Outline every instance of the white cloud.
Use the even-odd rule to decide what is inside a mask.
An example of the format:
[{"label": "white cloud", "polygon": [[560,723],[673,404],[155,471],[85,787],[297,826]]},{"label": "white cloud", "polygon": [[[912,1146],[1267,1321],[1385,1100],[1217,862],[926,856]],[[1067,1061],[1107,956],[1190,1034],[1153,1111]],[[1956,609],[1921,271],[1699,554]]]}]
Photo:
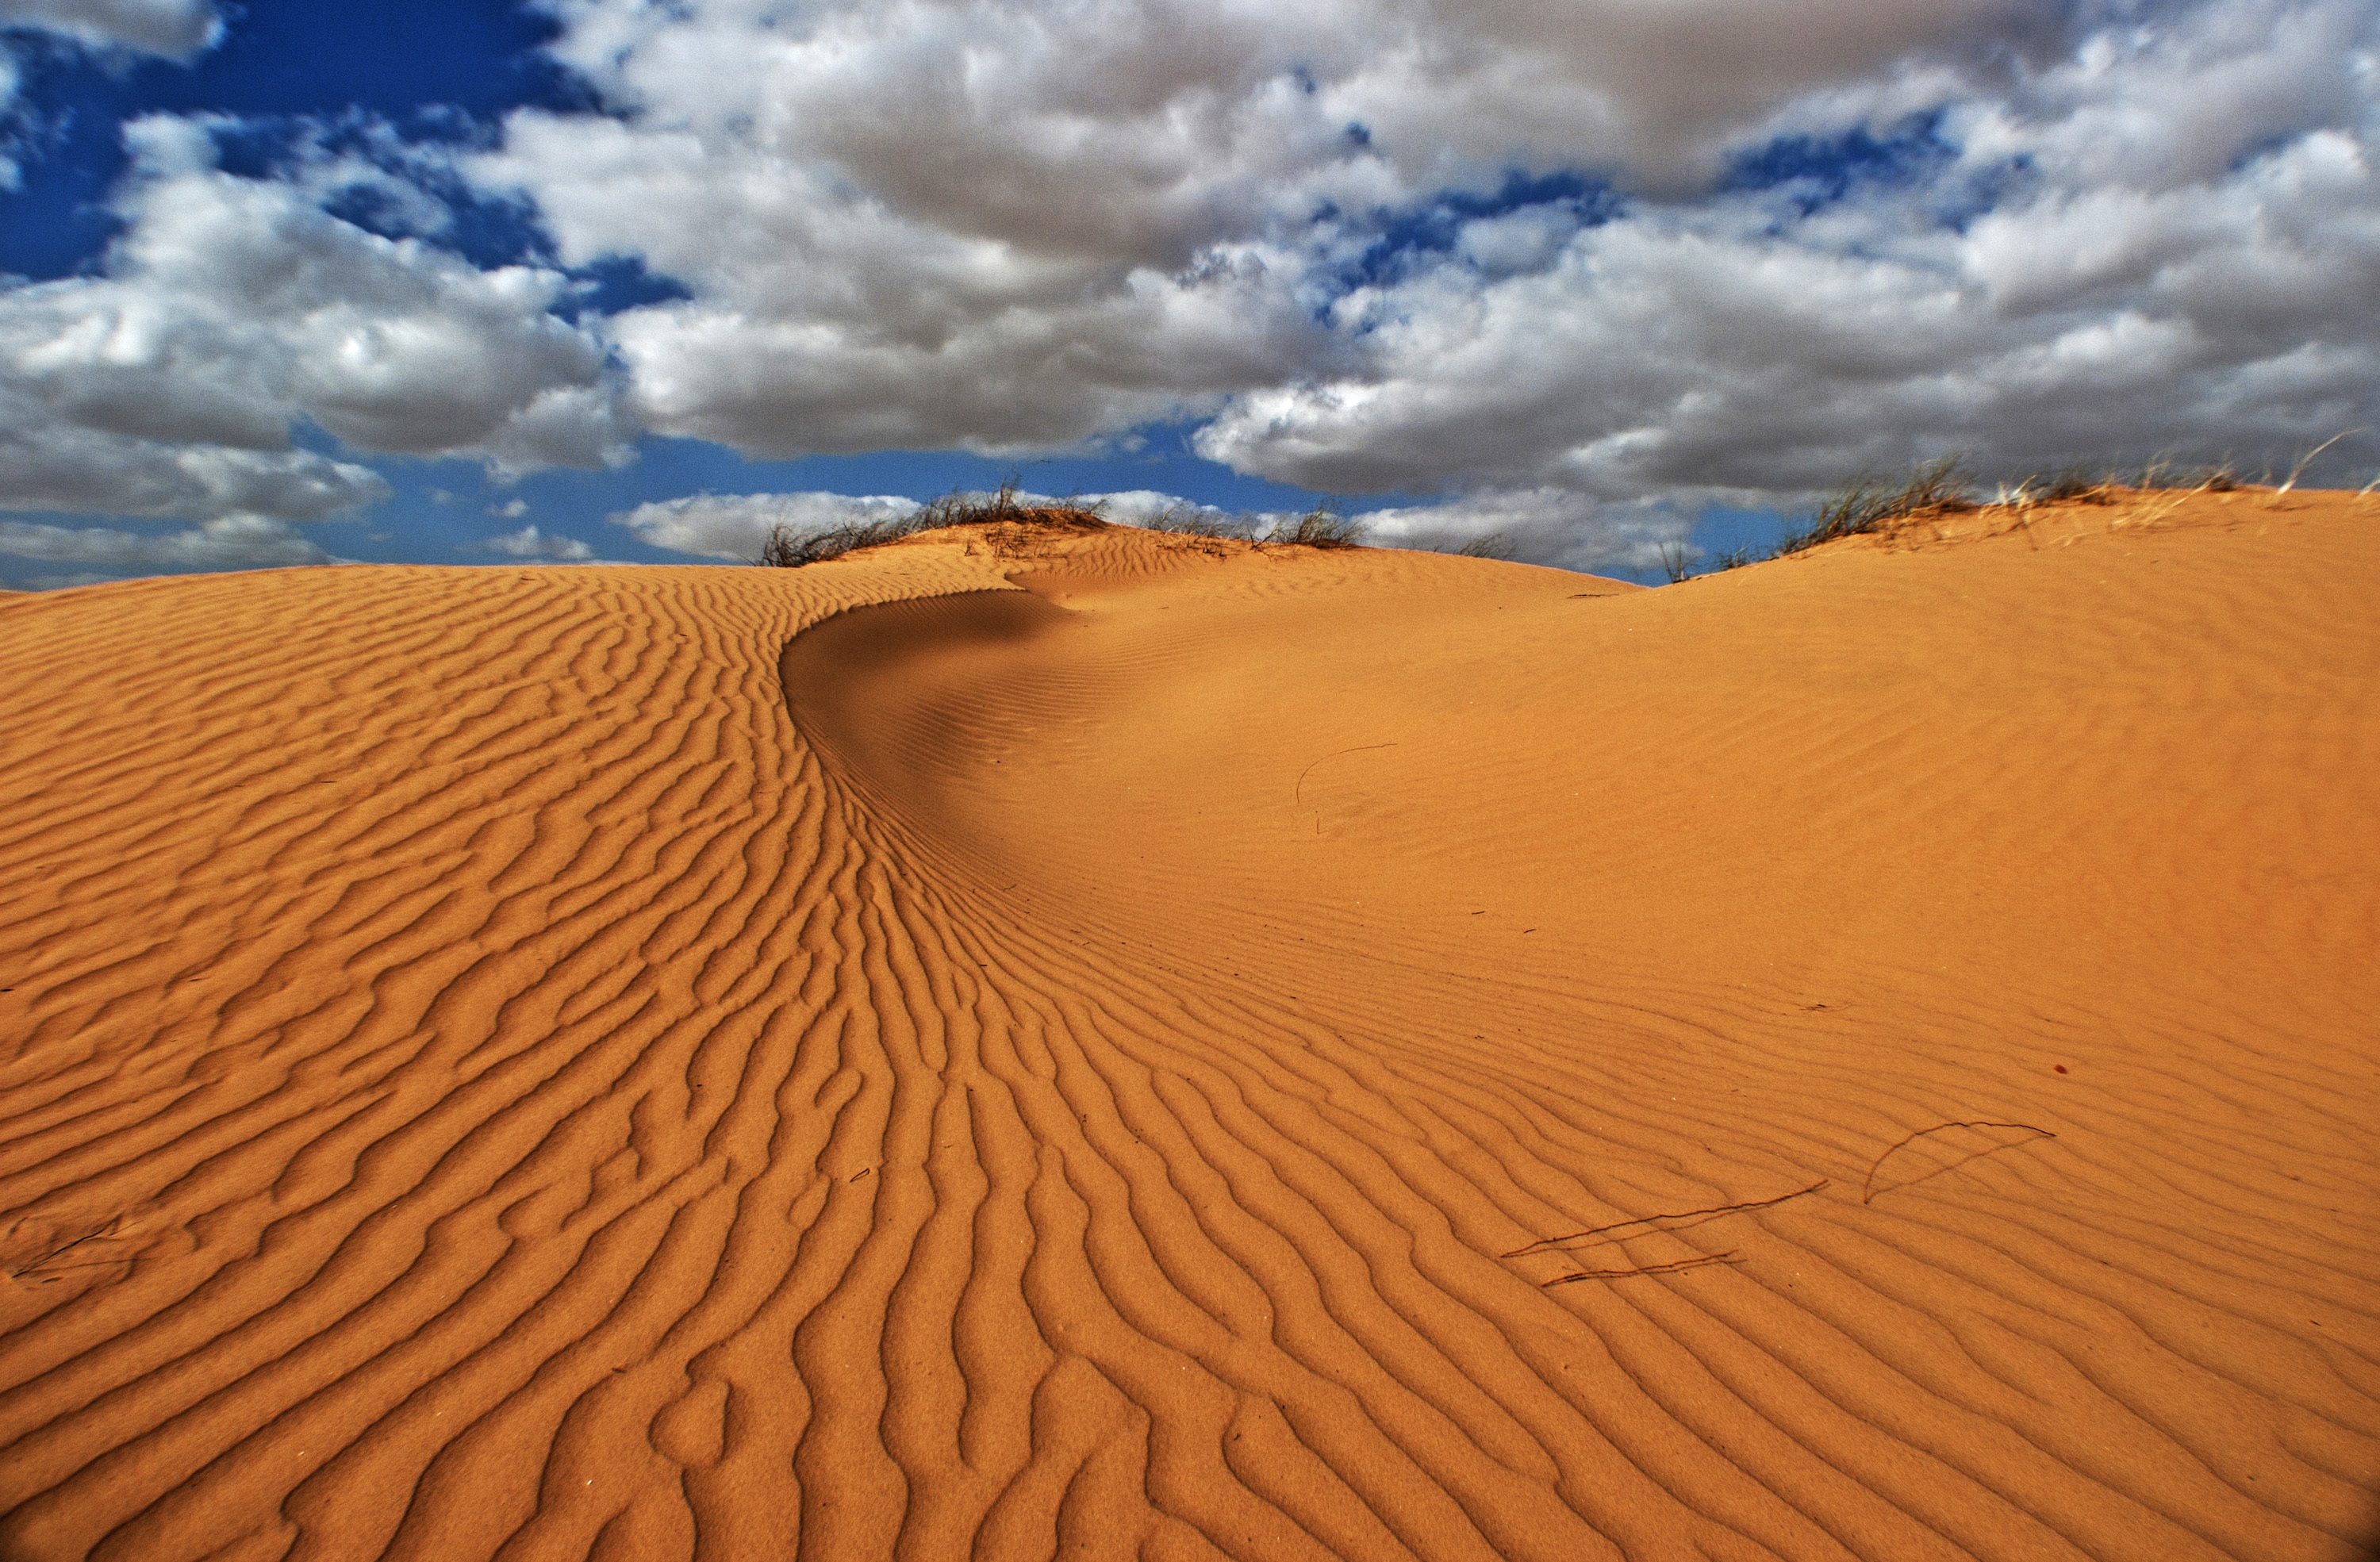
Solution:
[{"label": "white cloud", "polygon": [[67,527],[0,519],[0,554],[45,562],[102,564],[126,570],[172,567],[222,569],[334,563],[333,557],[285,523],[258,517],[212,519],[200,526],[173,532],[147,533],[96,527]]},{"label": "white cloud", "polygon": [[[1928,177],[1860,189],[1809,214],[1770,191],[1639,208],[1618,221],[1579,228],[1542,269],[1500,276],[1456,248],[1405,274],[1336,300],[1334,320],[1366,346],[1355,369],[1245,392],[1197,436],[1201,453],[1271,478],[1325,487],[1430,486],[1449,480],[1552,484],[1592,495],[1762,499],[1832,482],[1857,469],[1962,449],[1985,470],[2009,471],[2172,448],[2197,454],[2283,450],[2373,419],[2380,379],[2380,321],[2362,301],[2380,296],[2380,186],[2369,163],[2376,101],[2344,7],[2241,4],[2210,9],[2201,30],[2149,33],[2128,53],[2058,67],[1999,106],[1988,139],[1945,142]],[[2191,96],[2167,84],[2220,66],[2253,79],[2288,75],[2302,86],[2258,121],[2194,123]],[[2097,139],[2118,106],[2129,121],[2159,114],[2170,158],[2116,167]],[[1960,227],[1933,212],[2022,158],[2019,188]],[[2352,122],[2308,129],[2308,104]]]},{"label": "white cloud", "polygon": [[[148,54],[187,63],[221,40],[225,20],[210,0],[0,0],[0,30],[38,31],[104,55]],[[0,38],[0,191],[17,188],[21,176],[16,136],[22,124],[12,124],[23,77],[14,48]]]},{"label": "white cloud", "polygon": [[903,518],[919,507],[915,500],[883,495],[858,497],[819,491],[736,495],[698,495],[643,504],[608,518],[650,546],[691,554],[743,562],[758,555],[774,526],[784,525],[798,534],[825,530],[836,526]]},{"label": "white cloud", "polygon": [[[1219,523],[1232,520],[1232,514],[1218,506],[1195,503],[1177,496],[1143,489],[1078,496],[1071,503],[1096,510],[1104,518],[1119,524],[1146,527],[1163,518],[1194,516]],[[1056,503],[1035,497],[1019,496],[1021,503]]]},{"label": "white cloud", "polygon": [[216,167],[208,123],[154,116],[125,128],[134,167],[113,203],[128,225],[95,275],[0,288],[0,507],[210,519],[246,515],[305,521],[386,497],[386,484],[366,468],[293,447],[293,428],[309,421],[360,450],[478,457],[504,473],[554,464],[596,465],[616,457],[621,444],[600,341],[549,311],[566,285],[559,272],[522,265],[482,270],[414,237],[385,238],[330,215],[300,180],[237,178]]},{"label": "white cloud", "polygon": [[0,28],[24,28],[50,32],[94,49],[122,49],[186,62],[213,45],[222,37],[224,19],[210,0],[0,0]]},{"label": "white cloud", "polygon": [[487,514],[505,519],[516,519],[528,513],[528,505],[525,500],[516,498],[503,505],[489,507]]},{"label": "white cloud", "polygon": [[[610,116],[519,113],[472,176],[532,200],[567,261],[638,254],[692,297],[624,312],[609,327],[649,425],[769,455],[915,445],[1046,449],[1164,418],[1211,419],[1199,448],[1240,469],[1325,488],[1558,490],[1599,498],[1791,494],[1860,465],[1964,447],[1993,466],[2164,445],[2258,449],[2318,436],[2374,398],[2373,280],[2380,202],[2368,170],[2380,96],[2374,10],[2361,0],[1925,0],[1541,5],[1533,0],[1321,0],[1289,10],[1250,0],[1069,0],[1064,4],[557,0],[558,55],[596,85]],[[1811,178],[1774,189],[1735,188],[1720,174],[1778,137],[1802,137]],[[1611,192],[1586,200],[1491,200],[1508,176],[1571,174]]]},{"label": "white cloud", "polygon": [[549,558],[567,562],[579,562],[593,559],[594,551],[590,545],[578,539],[563,536],[543,534],[533,523],[516,532],[494,537],[477,546],[516,558]]},{"label": "white cloud", "polygon": [[[56,409],[0,379],[0,509],[67,511],[154,518],[219,519],[258,515],[298,521],[316,520],[385,499],[391,491],[385,481],[369,468],[299,449],[250,449],[212,442],[175,441],[169,429],[154,436],[81,425],[58,416]],[[6,314],[6,295],[0,295],[0,317]]]},{"label": "white cloud", "polygon": [[1664,550],[1683,547],[1692,519],[1658,503],[1601,503],[1570,490],[1543,488],[1480,490],[1441,503],[1378,509],[1361,515],[1368,543],[1456,551],[1468,545],[1493,544],[1498,556],[1585,571],[1648,571],[1661,566]]},{"label": "white cloud", "polygon": [[[446,151],[321,136],[266,179],[225,175],[200,121],[152,118],[129,127],[135,172],[114,200],[127,229],[95,276],[0,289],[0,506],[209,519],[309,519],[379,497],[371,473],[298,446],[292,430],[311,423],[359,451],[472,456],[502,473],[617,460],[640,431],[722,442],[754,456],[952,446],[997,453],[1089,446],[1157,420],[1197,423],[1196,449],[1240,470],[1333,491],[1451,494],[1378,515],[1376,527],[1457,538],[1504,529],[1543,558],[1638,568],[1696,503],[1787,501],[1857,470],[1963,449],[1989,474],[2159,450],[2261,459],[2380,418],[2380,14],[2365,0],[540,0],[604,113],[515,112],[494,145],[450,162],[484,196],[518,199],[568,268],[634,257],[686,296],[566,323],[575,285],[550,264],[476,267],[447,248]],[[777,518],[801,528],[901,512],[906,500],[808,495],[698,496],[613,517],[653,545],[715,558],[749,557]],[[213,13],[192,0],[39,0],[42,16],[184,18],[183,51]],[[369,189],[390,238],[330,214]],[[2380,436],[2357,435],[2325,459],[2368,466]]]}]

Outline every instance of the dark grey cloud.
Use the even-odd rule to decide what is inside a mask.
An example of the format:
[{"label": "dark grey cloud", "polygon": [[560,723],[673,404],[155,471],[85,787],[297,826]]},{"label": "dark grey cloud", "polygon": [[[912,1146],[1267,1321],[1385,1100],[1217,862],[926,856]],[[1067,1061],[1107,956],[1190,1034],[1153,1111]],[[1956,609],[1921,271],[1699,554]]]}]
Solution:
[{"label": "dark grey cloud", "polygon": [[223,32],[223,16],[210,0],[0,0],[0,28],[21,28],[50,32],[95,49],[122,49],[185,61],[216,43]]},{"label": "dark grey cloud", "polygon": [[[0,555],[40,562],[94,564],[130,574],[170,568],[221,569],[333,563],[333,557],[285,523],[250,516],[215,520],[176,531],[153,533],[91,526],[69,527],[0,519]],[[80,584],[99,576],[79,575],[52,578]]]}]

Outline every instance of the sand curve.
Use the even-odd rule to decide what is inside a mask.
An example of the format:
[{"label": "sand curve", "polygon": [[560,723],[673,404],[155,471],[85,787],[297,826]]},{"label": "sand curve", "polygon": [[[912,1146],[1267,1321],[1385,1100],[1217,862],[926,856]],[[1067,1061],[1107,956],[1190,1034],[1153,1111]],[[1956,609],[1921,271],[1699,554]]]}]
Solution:
[{"label": "sand curve", "polygon": [[2248,492],[1964,517],[1663,590],[1429,554],[1208,549],[1127,530],[920,541],[800,571],[343,568],[133,583],[0,603],[0,741],[12,783],[0,830],[0,1556],[62,1556],[2354,1557],[2380,1528],[2380,1065],[2366,1016],[2380,1010],[2380,529],[2344,496]]}]

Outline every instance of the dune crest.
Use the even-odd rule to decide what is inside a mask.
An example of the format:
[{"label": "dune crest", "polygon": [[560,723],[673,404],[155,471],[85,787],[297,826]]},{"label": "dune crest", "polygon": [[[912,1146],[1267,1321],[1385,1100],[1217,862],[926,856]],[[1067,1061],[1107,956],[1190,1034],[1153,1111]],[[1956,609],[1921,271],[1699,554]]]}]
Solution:
[{"label": "dune crest", "polygon": [[2353,1557],[2380,1529],[2380,505],[2252,491],[1949,518],[1664,590],[1434,554],[1204,548],[1135,530],[933,535],[802,570],[335,568],[130,583],[0,602],[0,1508],[5,1557]]}]

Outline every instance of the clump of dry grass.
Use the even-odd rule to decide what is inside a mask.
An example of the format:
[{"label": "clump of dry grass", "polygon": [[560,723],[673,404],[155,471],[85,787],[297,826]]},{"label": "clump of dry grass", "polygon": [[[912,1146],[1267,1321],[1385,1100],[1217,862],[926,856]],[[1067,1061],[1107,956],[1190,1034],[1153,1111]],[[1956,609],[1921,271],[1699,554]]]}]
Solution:
[{"label": "clump of dry grass", "polygon": [[2081,467],[2067,467],[2046,478],[2036,498],[2041,503],[2079,503],[2094,504],[2111,504],[2119,485],[2112,475],[2095,476]]},{"label": "clump of dry grass", "polygon": [[1517,546],[1508,534],[1502,531],[1491,531],[1472,539],[1452,551],[1457,556],[1481,558],[1509,562],[1515,558],[1518,551]]},{"label": "clump of dry grass", "polygon": [[2126,495],[2150,492],[2225,493],[2238,491],[2248,486],[2229,461],[2190,467],[2178,467],[2163,456],[2147,461],[2135,475],[2111,466],[2101,473],[2082,466],[2065,466],[2047,474],[2034,474],[2013,484],[2000,483],[1993,506],[2022,509],[2041,504],[2070,503],[2102,506],[2120,503]]},{"label": "clump of dry grass", "polygon": [[1256,525],[1252,518],[1245,515],[1231,515],[1184,503],[1172,505],[1139,523],[1145,529],[1203,539],[1247,542],[1255,541]]},{"label": "clump of dry grass", "polygon": [[1146,529],[1203,540],[1246,544],[1261,549],[1298,546],[1330,549],[1361,546],[1364,523],[1339,514],[1333,505],[1325,503],[1300,515],[1275,520],[1268,530],[1262,527],[1263,516],[1247,513],[1228,514],[1185,503],[1174,505],[1138,523]]},{"label": "clump of dry grass", "polygon": [[1894,522],[1920,513],[1972,510],[1977,507],[1968,494],[1969,482],[1960,456],[1952,455],[1919,466],[1897,480],[1864,473],[1828,497],[1803,528],[1789,533],[1779,545],[1777,556],[1788,555],[1845,537],[1873,533]]},{"label": "clump of dry grass", "polygon": [[753,560],[754,564],[770,567],[797,568],[837,558],[853,551],[898,539],[919,528],[909,524],[914,517],[861,523],[851,523],[803,535],[780,521],[772,526],[760,551]]},{"label": "clump of dry grass", "polygon": [[2368,432],[2365,429],[2341,430],[2302,454],[2291,466],[2286,478],[2275,490],[2274,498],[2277,499],[2293,489],[2305,470],[2322,453],[2351,434]]},{"label": "clump of dry grass", "polygon": [[[773,527],[754,563],[767,567],[801,567],[929,531],[956,527],[978,528],[996,550],[1007,552],[1054,530],[1082,532],[1110,525],[1096,510],[1068,502],[1050,506],[1019,503],[1014,478],[991,495],[955,493],[932,501],[904,517],[846,524],[804,534],[782,524]],[[1269,530],[1260,530],[1261,517],[1245,514],[1228,515],[1184,503],[1157,514],[1141,524],[1143,528],[1179,537],[1212,551],[1234,547],[1339,549],[1360,546],[1365,526],[1326,503],[1297,516],[1275,521]]]},{"label": "clump of dry grass", "polygon": [[1320,549],[1339,549],[1357,547],[1366,528],[1361,521],[1338,514],[1331,506],[1323,503],[1299,516],[1277,523],[1259,543],[1265,547],[1306,546]]},{"label": "clump of dry grass", "polygon": [[1027,531],[1055,529],[1080,531],[1099,528],[1109,524],[1093,511],[1075,505],[1030,506],[1017,503],[1015,480],[1010,479],[993,495],[955,492],[928,503],[905,516],[877,521],[848,523],[804,535],[781,523],[773,526],[754,564],[771,567],[801,567],[838,558],[857,551],[900,540],[923,532],[959,527],[982,528],[994,533],[994,546],[1015,542]]}]

